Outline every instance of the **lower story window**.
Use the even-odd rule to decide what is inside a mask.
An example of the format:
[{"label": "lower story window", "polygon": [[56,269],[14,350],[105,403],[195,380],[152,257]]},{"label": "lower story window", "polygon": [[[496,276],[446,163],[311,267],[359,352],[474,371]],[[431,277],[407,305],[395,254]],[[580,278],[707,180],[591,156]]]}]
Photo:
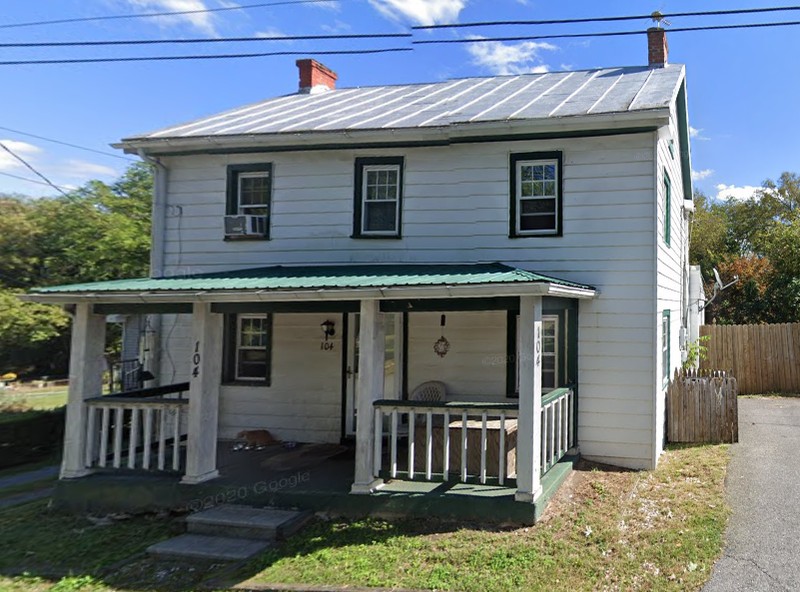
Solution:
[{"label": "lower story window", "polygon": [[228,381],[239,381],[269,383],[271,366],[272,319],[269,314],[238,314],[230,316],[227,325],[228,334],[227,377]]},{"label": "lower story window", "polygon": [[662,374],[663,382],[665,386],[669,383],[671,370],[670,365],[670,310],[664,310],[662,314]]}]

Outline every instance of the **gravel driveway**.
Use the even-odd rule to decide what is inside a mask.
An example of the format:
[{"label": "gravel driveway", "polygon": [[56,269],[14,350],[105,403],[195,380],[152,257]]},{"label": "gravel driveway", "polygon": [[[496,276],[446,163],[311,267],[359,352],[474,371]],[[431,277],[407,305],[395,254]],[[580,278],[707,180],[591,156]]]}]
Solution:
[{"label": "gravel driveway", "polygon": [[726,544],[722,558],[715,565],[711,579],[704,588],[704,592],[712,592],[800,590],[800,462],[800,398],[740,398],[739,403],[740,442],[732,447],[732,457],[726,479],[726,492],[733,511],[726,536]]}]

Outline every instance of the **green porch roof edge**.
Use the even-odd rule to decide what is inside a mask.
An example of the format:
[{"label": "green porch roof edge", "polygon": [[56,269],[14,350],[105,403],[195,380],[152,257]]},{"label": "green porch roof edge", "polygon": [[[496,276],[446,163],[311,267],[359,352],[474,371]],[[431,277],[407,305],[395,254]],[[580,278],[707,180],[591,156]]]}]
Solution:
[{"label": "green porch roof edge", "polygon": [[302,266],[275,266],[214,273],[157,278],[127,279],[46,287],[31,290],[31,294],[138,292],[267,290],[272,291],[377,288],[420,286],[533,283],[547,283],[572,288],[594,290],[590,286],[567,281],[497,263],[481,264],[357,264]]}]

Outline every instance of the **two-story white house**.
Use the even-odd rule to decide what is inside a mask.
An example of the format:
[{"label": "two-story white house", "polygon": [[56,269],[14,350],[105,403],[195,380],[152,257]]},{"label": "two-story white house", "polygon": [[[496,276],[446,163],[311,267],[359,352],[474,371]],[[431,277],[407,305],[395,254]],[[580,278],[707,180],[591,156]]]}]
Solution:
[{"label": "two-story white house", "polygon": [[[39,289],[28,298],[72,306],[74,322],[67,435],[61,476],[66,480],[113,468],[178,469],[185,484],[217,478],[217,446],[245,430],[266,430],[285,443],[355,443],[351,492],[371,494],[389,480],[497,482],[515,487],[518,502],[536,502],[543,475],[569,451],[593,460],[636,469],[654,469],[665,444],[665,388],[680,359],[688,326],[688,213],[692,206],[685,67],[668,63],[664,30],[648,30],[649,65],[464,79],[396,86],[335,88],[336,75],[314,60],[301,60],[298,92],[121,141],[120,147],[155,164],[152,271],[149,278]],[[118,399],[101,395],[104,318],[110,314],[148,315],[144,368],[156,377],[153,388]],[[186,389],[189,397],[175,400],[167,393]]]}]

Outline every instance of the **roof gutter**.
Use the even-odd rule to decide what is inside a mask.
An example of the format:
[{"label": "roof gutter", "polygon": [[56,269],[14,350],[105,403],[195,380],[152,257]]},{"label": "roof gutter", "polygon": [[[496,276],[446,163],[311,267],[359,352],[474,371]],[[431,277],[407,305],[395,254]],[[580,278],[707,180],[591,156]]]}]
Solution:
[{"label": "roof gutter", "polygon": [[544,282],[521,282],[507,285],[482,284],[478,285],[410,286],[399,287],[298,290],[248,290],[232,291],[212,290],[147,292],[39,293],[20,295],[21,299],[31,302],[62,304],[82,302],[103,303],[150,303],[221,302],[241,302],[254,301],[273,302],[402,299],[498,297],[509,296],[550,296],[580,299],[591,299],[597,296],[596,289],[566,286]]}]

